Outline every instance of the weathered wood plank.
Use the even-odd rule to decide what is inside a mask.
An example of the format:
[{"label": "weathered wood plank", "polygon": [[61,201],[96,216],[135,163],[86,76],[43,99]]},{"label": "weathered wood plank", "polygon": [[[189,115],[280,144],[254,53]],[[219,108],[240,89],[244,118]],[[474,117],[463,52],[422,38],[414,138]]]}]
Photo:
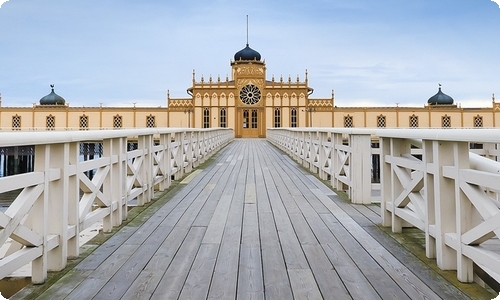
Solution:
[{"label": "weathered wood plank", "polygon": [[136,278],[122,297],[122,299],[150,299],[158,284],[163,276],[165,270],[167,270],[177,252],[188,233],[188,228],[183,228],[175,227],[162,244],[158,250],[145,267]]},{"label": "weathered wood plank", "polygon": [[151,299],[176,299],[179,295],[198,251],[206,228],[202,227],[192,227],[183,243],[174,257],[169,268],[167,268],[164,274],[152,296]]},{"label": "weathered wood plank", "polygon": [[224,234],[222,243],[219,252],[212,281],[207,299],[236,299],[237,284],[238,278],[238,268],[239,264],[240,248],[241,226],[235,226],[231,227],[226,227]]},{"label": "weathered wood plank", "polygon": [[[407,292],[414,288],[418,289],[425,289],[418,281],[412,278],[412,281],[404,283],[393,277],[394,274],[388,274],[388,267],[376,252],[384,248],[379,244],[369,243],[365,243],[364,239],[369,237],[363,229],[343,211],[332,202],[326,204],[335,211],[334,216],[340,223],[326,223],[338,239],[342,241],[342,245],[351,256],[356,258],[356,263],[358,267],[375,288],[380,296],[384,299],[388,298],[405,299],[409,298]],[[429,299],[433,299],[436,294],[429,289],[426,295]],[[408,269],[409,273],[405,273],[405,277],[414,277]],[[388,251],[385,255],[392,256]],[[408,286],[418,285],[415,287],[408,287]]]},{"label": "weathered wood plank", "polygon": [[117,273],[113,275],[103,288],[96,294],[96,298],[107,299],[115,299],[122,298],[128,288],[135,280],[139,274],[144,268],[169,234],[173,228],[173,226],[169,227],[160,227],[144,241],[144,242],[130,257],[125,264],[121,267]]},{"label": "weathered wood plank", "polygon": [[241,247],[238,278],[237,299],[264,299],[264,293],[262,269],[261,250],[259,246],[243,245]]},{"label": "weathered wood plank", "polygon": [[324,299],[350,299],[351,297],[346,289],[341,279],[330,262],[323,249],[320,245],[316,244],[317,245],[303,245],[303,248],[312,270],[315,280],[317,283]]},{"label": "weathered wood plank", "polygon": [[206,299],[210,285],[220,244],[204,244],[202,243],[186,281],[182,288],[182,290],[179,299]]},{"label": "weathered wood plank", "polygon": [[50,287],[37,298],[37,300],[46,300],[59,298],[60,299],[64,299],[68,295],[84,280],[91,274],[92,270],[78,270],[74,269],[70,271],[65,276]]},{"label": "weathered wood plank", "polygon": [[258,221],[257,208],[255,204],[245,203],[244,208],[242,235],[241,244],[247,246],[253,246],[257,247],[260,246],[260,242]]},{"label": "weathered wood plank", "polygon": [[259,212],[259,225],[261,240],[262,258],[264,282],[265,294],[268,299],[290,299],[293,297],[284,259],[278,237],[272,213],[266,212]]},{"label": "weathered wood plank", "polygon": [[294,299],[322,299],[322,296],[312,273],[311,269],[289,269],[288,271],[291,283]]},{"label": "weathered wood plank", "polygon": [[[136,250],[139,245],[123,245],[103,262],[99,267],[80,283],[71,293],[68,297],[71,299],[92,299],[108,281],[123,265]],[[59,298],[58,295],[54,295],[55,298]]]},{"label": "weathered wood plank", "polygon": [[214,212],[204,237],[202,243],[213,243],[220,244],[222,240],[223,233],[231,203],[232,197],[228,195],[222,195]]}]

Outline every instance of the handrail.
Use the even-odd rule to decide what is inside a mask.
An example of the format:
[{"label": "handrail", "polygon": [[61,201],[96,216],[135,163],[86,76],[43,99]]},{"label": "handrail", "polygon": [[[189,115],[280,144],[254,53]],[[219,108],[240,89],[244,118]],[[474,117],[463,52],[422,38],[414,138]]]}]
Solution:
[{"label": "handrail", "polygon": [[[360,129],[334,128],[269,128],[267,139],[311,171],[317,173],[323,179],[329,179],[333,187],[347,192],[352,203],[371,203],[364,196],[372,182],[359,174],[371,174],[372,155],[380,155],[380,182],[382,226],[392,226],[393,232],[403,232],[404,227],[416,227],[424,232],[426,243],[426,253],[429,258],[436,258],[439,267],[446,270],[456,270],[459,281],[468,282],[474,281],[474,265],[482,269],[490,278],[500,283],[500,204],[500,129],[396,129],[364,128]],[[471,144],[483,145],[483,150],[469,149]],[[376,152],[371,146],[372,141],[377,141],[380,145]],[[484,157],[473,152],[481,152]]]},{"label": "handrail", "polygon": [[[103,231],[110,231],[113,226],[118,226],[127,216],[127,207],[135,198],[139,206],[151,201],[155,190],[163,191],[170,186],[172,178],[179,179],[228,143],[234,138],[234,130],[225,128],[200,129],[174,128],[151,128],[145,129],[96,130],[90,131],[6,132],[0,132],[0,147],[5,147],[34,145],[34,172],[0,178],[0,192],[6,192],[22,189],[5,212],[0,212],[0,280],[27,264],[32,262],[32,283],[43,283],[47,277],[47,271],[61,271],[67,264],[68,258],[79,256],[79,233],[96,222],[103,222]],[[98,143],[103,147],[100,157],[85,161],[81,160],[80,143]],[[137,145],[137,149],[128,151],[127,142],[131,137]],[[93,176],[89,177],[91,171]]]}]

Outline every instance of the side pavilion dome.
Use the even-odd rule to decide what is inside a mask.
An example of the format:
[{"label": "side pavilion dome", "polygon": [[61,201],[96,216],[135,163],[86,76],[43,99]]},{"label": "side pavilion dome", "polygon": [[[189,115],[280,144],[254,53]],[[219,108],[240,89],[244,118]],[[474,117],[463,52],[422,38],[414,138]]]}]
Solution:
[{"label": "side pavilion dome", "polygon": [[249,47],[249,44],[247,43],[245,48],[237,52],[234,56],[234,60],[237,61],[242,60],[251,61],[255,60],[259,61],[261,60],[261,56],[259,52],[256,51]]},{"label": "side pavilion dome", "polygon": [[437,93],[433,96],[429,98],[428,103],[428,104],[433,105],[453,105],[454,100],[453,99],[453,98],[448,95],[443,93],[441,90],[441,85],[439,85],[439,89]]},{"label": "side pavilion dome", "polygon": [[58,95],[54,92],[54,86],[52,83],[51,88],[51,93],[45,96],[40,99],[40,105],[65,105],[65,99]]}]

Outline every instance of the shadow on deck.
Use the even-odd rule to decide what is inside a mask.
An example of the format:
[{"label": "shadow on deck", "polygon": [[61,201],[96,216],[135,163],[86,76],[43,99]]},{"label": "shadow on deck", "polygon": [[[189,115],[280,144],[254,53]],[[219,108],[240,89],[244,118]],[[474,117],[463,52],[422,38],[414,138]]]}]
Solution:
[{"label": "shadow on deck", "polygon": [[403,234],[392,234],[380,227],[380,207],[376,205],[350,205],[314,176],[305,171],[289,158],[263,139],[240,139],[232,142],[198,170],[146,207],[133,209],[129,221],[112,234],[100,234],[82,251],[88,255],[72,263],[72,267],[51,276],[45,285],[29,286],[10,299],[295,299],[491,299],[497,296],[476,284],[461,284],[456,279],[456,273],[438,270],[433,260],[427,259],[418,234],[409,230]]}]

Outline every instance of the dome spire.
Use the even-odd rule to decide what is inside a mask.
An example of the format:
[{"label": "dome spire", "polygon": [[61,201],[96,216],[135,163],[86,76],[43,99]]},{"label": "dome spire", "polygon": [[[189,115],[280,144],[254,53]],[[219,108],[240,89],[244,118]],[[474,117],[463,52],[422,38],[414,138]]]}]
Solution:
[{"label": "dome spire", "polygon": [[249,47],[249,35],[248,14],[247,17],[247,34],[246,47],[243,49],[237,52],[234,56],[234,60],[235,62],[240,61],[255,61],[260,62],[261,58],[261,57],[260,53]]}]

